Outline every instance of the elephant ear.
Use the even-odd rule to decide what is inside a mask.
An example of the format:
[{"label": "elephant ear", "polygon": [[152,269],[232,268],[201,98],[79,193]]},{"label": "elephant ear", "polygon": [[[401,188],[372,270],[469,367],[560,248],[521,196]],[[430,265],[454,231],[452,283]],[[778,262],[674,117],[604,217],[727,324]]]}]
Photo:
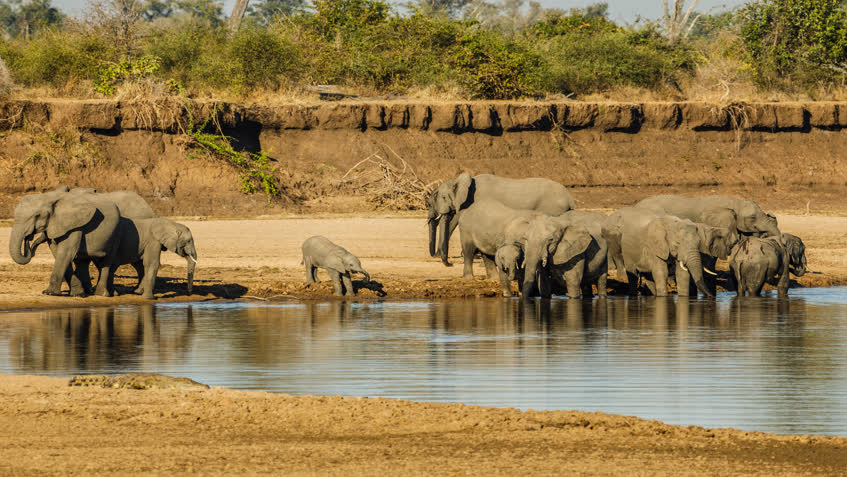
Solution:
[{"label": "elephant ear", "polygon": [[726,259],[731,247],[735,243],[729,243],[728,237],[731,232],[725,228],[715,227],[703,224],[697,224],[698,235],[700,236],[700,252],[715,257],[722,259]]},{"label": "elephant ear", "polygon": [[97,210],[96,206],[82,197],[77,196],[73,197],[65,197],[56,201],[46,229],[47,235],[50,239],[56,239],[65,235],[74,230],[82,227],[89,223],[94,217]]},{"label": "elephant ear", "polygon": [[325,268],[335,271],[342,274],[346,272],[346,267],[341,253],[332,252],[327,256],[323,262]]},{"label": "elephant ear", "polygon": [[557,256],[564,259],[565,263],[582,254],[587,250],[591,243],[592,239],[591,235],[584,229],[576,227],[568,227],[563,236],[556,251]]},{"label": "elephant ear", "polygon": [[462,173],[457,177],[453,186],[454,206],[456,211],[460,210],[462,206],[467,200],[473,180],[469,173]]},{"label": "elephant ear", "polygon": [[651,221],[648,225],[647,234],[647,242],[644,247],[645,251],[664,260],[668,260],[670,253],[670,247],[665,226],[665,221],[659,219]]},{"label": "elephant ear", "polygon": [[738,219],[736,213],[732,209],[716,207],[705,210],[699,214],[697,222],[705,224],[714,227],[719,227],[737,231],[738,225]]},{"label": "elephant ear", "polygon": [[166,250],[176,253],[179,246],[180,234],[176,227],[171,226],[162,219],[151,228],[151,232],[156,241],[160,243]]}]

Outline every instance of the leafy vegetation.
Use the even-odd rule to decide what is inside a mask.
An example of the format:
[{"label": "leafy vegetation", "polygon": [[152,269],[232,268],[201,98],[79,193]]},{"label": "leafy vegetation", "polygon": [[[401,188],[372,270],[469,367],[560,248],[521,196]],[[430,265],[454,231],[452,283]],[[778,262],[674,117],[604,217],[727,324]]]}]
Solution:
[{"label": "leafy vegetation", "polygon": [[239,30],[233,34],[225,27],[223,7],[215,0],[91,0],[91,9],[82,19],[65,17],[46,0],[0,0],[0,22],[7,34],[0,42],[0,53],[17,85],[27,88],[51,88],[58,94],[109,96],[120,93],[122,87],[141,81],[162,83],[162,90],[190,95],[244,97],[283,93],[316,84],[335,84],[360,94],[446,94],[453,97],[488,99],[533,98],[559,94],[570,95],[608,94],[628,88],[685,96],[705,89],[727,97],[747,85],[764,90],[790,91],[800,89],[841,87],[847,68],[847,11],[843,0],[753,0],[736,10],[707,14],[671,12],[662,24],[640,22],[624,26],[611,20],[606,2],[567,11],[542,8],[538,3],[518,0],[490,3],[479,0],[421,0],[404,8],[385,0],[253,0]]}]

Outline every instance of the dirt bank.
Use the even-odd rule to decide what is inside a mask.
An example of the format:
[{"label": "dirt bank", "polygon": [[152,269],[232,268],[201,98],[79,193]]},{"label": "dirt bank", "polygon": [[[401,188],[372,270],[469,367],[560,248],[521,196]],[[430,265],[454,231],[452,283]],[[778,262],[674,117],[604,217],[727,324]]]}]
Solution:
[{"label": "dirt bank", "polygon": [[0,375],[0,394],[4,403],[0,411],[0,473],[7,475],[38,475],[156,473],[250,474],[257,473],[343,475],[555,475],[581,473],[596,475],[718,475],[839,475],[847,465],[847,438],[781,436],[725,429],[673,426],[632,417],[570,411],[539,412],[381,399],[276,395],[215,388],[207,391],[127,390],[67,387],[67,379],[45,377]]},{"label": "dirt bank", "polygon": [[[847,103],[782,103],[719,105],[703,103],[543,103],[470,102],[456,103],[354,102],[265,106],[192,102],[146,103],[53,100],[0,102],[0,125],[8,128],[0,138],[0,217],[9,217],[18,198],[25,193],[46,190],[61,184],[90,186],[105,190],[124,188],[139,191],[161,215],[252,216],[263,214],[369,211],[413,206],[386,179],[384,166],[391,162],[399,174],[430,184],[465,171],[520,177],[544,175],[573,188],[580,206],[589,208],[625,206],[655,192],[728,192],[751,198],[770,209],[819,213],[842,207],[840,199],[847,190],[847,171],[839,164],[847,142]],[[282,191],[281,198],[270,201],[260,194],[244,195],[240,177],[245,171],[197,146],[188,134],[206,123],[207,131],[232,137],[237,150],[267,153]]]},{"label": "dirt bank", "polygon": [[[453,267],[444,267],[439,260],[428,256],[424,217],[370,215],[365,217],[331,216],[312,218],[270,218],[263,220],[183,220],[193,230],[200,259],[195,279],[196,293],[188,298],[185,287],[185,261],[173,254],[162,253],[164,267],[160,270],[157,298],[168,301],[227,299],[327,299],[332,297],[332,287],[322,271],[323,283],[309,285],[304,282],[305,273],[300,265],[300,244],[309,236],[318,234],[329,236],[359,256],[375,281],[359,291],[359,298],[373,299],[381,298],[495,297],[500,283],[484,279],[484,269],[480,263],[475,264],[476,281],[461,281],[462,265],[458,244],[454,241],[451,246]],[[48,250],[41,247],[30,265],[18,266],[7,254],[0,255],[0,272],[4,278],[0,293],[0,309],[44,308],[142,302],[141,298],[130,293],[136,284],[132,267],[121,267],[116,283],[121,296],[112,298],[90,297],[86,298],[48,297],[39,294],[46,286],[54,262]],[[847,283],[847,220],[839,217],[778,215],[779,223],[784,231],[802,236],[806,244],[809,267],[813,272],[794,280],[794,286],[825,286]],[[0,228],[0,251],[8,248],[9,228]],[[612,281],[612,292],[624,290],[622,284]]]}]

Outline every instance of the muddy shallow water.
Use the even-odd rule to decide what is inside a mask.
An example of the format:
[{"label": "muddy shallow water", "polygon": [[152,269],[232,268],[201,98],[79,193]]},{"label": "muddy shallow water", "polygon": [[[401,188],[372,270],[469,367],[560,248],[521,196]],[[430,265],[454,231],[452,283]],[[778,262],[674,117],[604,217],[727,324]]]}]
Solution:
[{"label": "muddy shallow water", "polygon": [[64,375],[144,371],[186,376],[211,385],[299,394],[373,396],[532,409],[596,410],[662,420],[667,423],[797,434],[847,435],[847,288],[793,290],[787,301],[771,297],[738,299],[728,294],[713,300],[638,298],[539,301],[527,304],[515,299],[418,302],[333,302],[271,305],[247,303],[171,304],[5,313],[0,314],[0,373]]}]

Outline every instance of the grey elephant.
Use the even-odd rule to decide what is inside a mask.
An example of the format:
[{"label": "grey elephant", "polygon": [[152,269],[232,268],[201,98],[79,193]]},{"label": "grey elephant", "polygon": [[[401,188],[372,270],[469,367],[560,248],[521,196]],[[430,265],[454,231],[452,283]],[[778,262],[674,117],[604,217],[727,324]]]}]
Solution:
[{"label": "grey elephant", "polygon": [[763,211],[756,202],[748,200],[740,200],[718,195],[714,195],[698,197],[686,197],[674,195],[657,195],[638,202],[635,207],[690,220],[696,223],[700,222],[717,227],[727,227],[734,223],[739,233],[750,235],[753,234],[763,236],[776,236],[780,235],[776,217]]},{"label": "grey elephant", "polygon": [[[541,216],[532,221],[526,234],[525,265],[525,276],[522,288],[522,296],[529,298],[536,284],[543,298],[550,298],[551,285],[543,282],[551,278],[566,285],[568,296],[574,298],[585,295],[593,297],[592,284],[596,284],[600,296],[606,296],[608,265],[607,257],[608,247],[605,231],[607,216],[600,212],[571,211],[556,217]],[[538,273],[545,269],[549,273]]]},{"label": "grey elephant", "polygon": [[[97,194],[102,197],[112,201],[117,205],[121,217],[136,219],[153,218],[157,216],[150,206],[141,196],[134,192],[126,190],[104,193],[100,193],[96,189],[90,188],[77,187],[69,190],[70,194]],[[73,271],[74,282],[78,281],[82,286],[86,294],[91,294],[93,291],[91,287],[91,279],[89,273],[89,260],[77,255],[73,262]],[[139,282],[143,276],[143,271],[137,268]],[[71,276],[69,271],[68,276]]]},{"label": "grey elephant", "polygon": [[464,264],[463,279],[473,280],[473,261],[477,252],[481,253],[488,278],[494,278],[495,273],[499,274],[502,283],[504,271],[497,271],[494,259],[498,249],[504,245],[511,244],[523,245],[526,230],[531,220],[543,214],[529,210],[514,210],[494,200],[483,200],[475,202],[469,207],[459,212],[458,219]]},{"label": "grey elephant", "polygon": [[114,276],[116,269],[122,265],[132,265],[139,274],[139,284],[134,293],[149,299],[153,298],[155,282],[160,264],[160,255],[163,250],[171,251],[186,259],[188,269],[187,276],[187,288],[189,295],[192,291],[194,271],[197,263],[197,254],[192,234],[189,228],[184,225],[165,218],[158,217],[141,219],[130,219],[122,216],[118,230],[119,241],[110,276]]},{"label": "grey elephant", "polygon": [[[675,264],[675,274],[677,282],[687,284],[691,278],[698,289],[707,296],[714,296],[705,283],[701,254],[726,258],[729,252],[725,247],[728,230],[694,222],[669,215],[662,215],[643,208],[624,208],[616,211],[609,217],[609,228],[613,230],[613,235],[619,238],[619,242],[609,244],[611,258],[617,270],[625,269],[632,294],[636,290],[639,273],[651,274],[645,281],[651,293],[657,296],[666,296],[668,292],[667,282],[669,274],[669,266]],[[678,293],[682,296],[687,296],[691,293],[687,286],[679,286]]]},{"label": "grey elephant", "polygon": [[360,272],[365,278],[365,282],[370,281],[370,275],[363,269],[359,259],[342,247],[335,244],[325,237],[321,236],[312,236],[302,244],[302,263],[305,267],[307,283],[319,282],[316,272],[319,267],[327,271],[333,284],[335,295],[339,296],[343,295],[352,296],[356,294],[352,283],[351,274]]},{"label": "grey elephant", "polygon": [[784,233],[777,237],[760,238],[754,237],[746,237],[733,248],[729,261],[738,296],[743,296],[746,292],[754,296],[758,296],[766,282],[777,287],[779,296],[787,296],[790,280],[789,273],[799,277],[804,275],[806,271],[805,245],[800,238],[791,234]]},{"label": "grey elephant", "polygon": [[524,257],[523,244],[516,242],[504,244],[497,249],[494,260],[497,269],[501,284],[502,296],[507,297],[512,297],[511,285],[511,281],[523,282],[524,272]]},{"label": "grey elephant", "polygon": [[[516,210],[530,210],[550,215],[557,215],[576,208],[576,203],[568,190],[562,185],[549,179],[539,178],[512,179],[489,174],[481,174],[473,177],[464,172],[457,177],[446,181],[439,185],[428,198],[429,251],[431,256],[441,256],[443,264],[450,267],[448,259],[449,240],[458,225],[457,213],[469,207],[475,202],[483,200],[494,201]],[[442,229],[439,239],[438,227]]]},{"label": "grey elephant", "polygon": [[10,238],[10,255],[16,263],[24,265],[29,263],[38,245],[47,241],[55,259],[54,265],[48,288],[42,292],[48,295],[60,295],[62,281],[69,281],[71,296],[80,296],[86,293],[81,283],[71,275],[71,262],[77,258],[95,263],[100,272],[95,294],[102,296],[109,296],[108,284],[109,278],[108,274],[117,244],[116,233],[120,216],[117,205],[112,201],[97,194],[82,192],[71,193],[68,187],[62,186],[48,193],[28,195],[22,198],[15,210],[15,218]]}]

